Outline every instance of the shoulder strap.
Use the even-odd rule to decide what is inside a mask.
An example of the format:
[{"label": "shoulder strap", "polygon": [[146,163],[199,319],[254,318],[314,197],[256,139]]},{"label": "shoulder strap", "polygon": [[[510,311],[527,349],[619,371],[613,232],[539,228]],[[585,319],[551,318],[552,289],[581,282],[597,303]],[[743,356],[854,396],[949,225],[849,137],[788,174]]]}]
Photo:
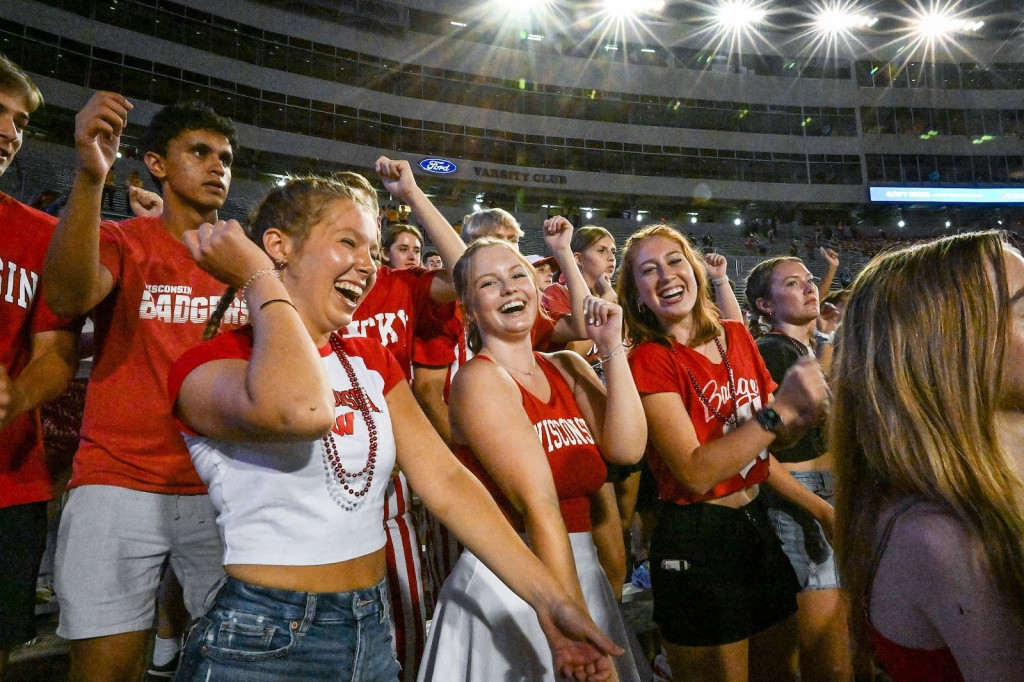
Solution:
[{"label": "shoulder strap", "polygon": [[870,597],[872,593],[875,576],[883,554],[888,543],[895,525],[898,520],[908,509],[920,500],[911,497],[905,497],[892,514],[887,522],[875,552],[870,569],[868,581],[864,596],[865,615],[870,614]]}]

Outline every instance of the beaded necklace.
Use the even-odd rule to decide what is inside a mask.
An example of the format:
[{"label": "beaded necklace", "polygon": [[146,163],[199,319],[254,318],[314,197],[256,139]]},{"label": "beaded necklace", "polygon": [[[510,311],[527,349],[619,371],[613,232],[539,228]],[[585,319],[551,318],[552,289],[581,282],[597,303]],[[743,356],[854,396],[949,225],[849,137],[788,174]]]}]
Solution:
[{"label": "beaded necklace", "polygon": [[769,333],[781,336],[796,348],[800,356],[808,355],[811,352],[807,346],[785,332],[773,326]]},{"label": "beaded necklace", "polygon": [[[377,429],[370,412],[369,401],[358,381],[354,370],[342,346],[342,342],[336,333],[330,335],[330,344],[347,375],[361,415],[367,427],[369,442],[367,463],[362,469],[356,472],[345,471],[334,440],[333,431],[329,432],[321,439],[323,461],[328,484],[328,489],[334,502],[345,511],[352,511],[359,507],[362,500],[369,491],[373,481],[378,446]],[[353,484],[365,474],[366,478],[360,490],[355,489],[348,484],[351,480]],[[355,499],[351,500],[344,498],[338,486]]]},{"label": "beaded necklace", "polygon": [[736,395],[737,391],[733,371],[725,350],[716,336],[714,342],[722,358],[723,363],[727,371],[729,395],[733,410],[729,417],[722,415],[711,403],[700,387],[694,375],[674,345],[672,349],[681,363],[689,378],[692,386],[696,392],[701,403],[719,420],[724,424],[735,427],[739,426],[738,409]]}]

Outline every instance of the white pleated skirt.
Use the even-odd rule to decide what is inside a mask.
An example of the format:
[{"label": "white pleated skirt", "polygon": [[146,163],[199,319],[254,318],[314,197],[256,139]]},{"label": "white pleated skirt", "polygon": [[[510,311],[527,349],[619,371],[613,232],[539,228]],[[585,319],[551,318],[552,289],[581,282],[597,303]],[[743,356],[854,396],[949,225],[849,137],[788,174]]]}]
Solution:
[{"label": "white pleated skirt", "polygon": [[[418,682],[471,682],[556,681],[552,655],[532,607],[516,595],[470,552],[465,550],[442,588],[430,627],[425,652],[419,669]],[[613,594],[599,562],[591,533],[569,533],[582,590],[593,620],[625,653],[615,660],[620,682],[640,682],[629,639]]]}]

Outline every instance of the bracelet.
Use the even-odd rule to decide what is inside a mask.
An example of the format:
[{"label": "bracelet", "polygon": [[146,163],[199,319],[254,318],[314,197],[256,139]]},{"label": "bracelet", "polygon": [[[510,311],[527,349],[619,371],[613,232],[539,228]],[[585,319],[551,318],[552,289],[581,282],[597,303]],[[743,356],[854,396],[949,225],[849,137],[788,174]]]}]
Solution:
[{"label": "bracelet", "polygon": [[816,341],[821,344],[832,344],[834,341],[835,332],[829,333],[822,332],[818,330],[813,331],[813,335]]},{"label": "bracelet", "polygon": [[718,278],[713,278],[711,281],[712,285],[716,287],[730,282],[728,276],[723,276]]},{"label": "bracelet", "polygon": [[607,362],[611,360],[617,356],[625,352],[625,347],[620,344],[619,348],[607,356],[599,356],[599,361],[602,365]]},{"label": "bracelet", "polygon": [[276,276],[280,281],[281,277],[280,272],[276,269],[273,268],[257,269],[248,279],[241,289],[241,298],[247,302],[247,295],[249,287],[257,280],[263,276],[271,274]]},{"label": "bracelet", "polygon": [[261,311],[268,306],[274,303],[281,302],[285,303],[295,309],[294,305],[290,300],[282,298],[273,298],[275,299],[270,299],[261,304],[257,309]]}]

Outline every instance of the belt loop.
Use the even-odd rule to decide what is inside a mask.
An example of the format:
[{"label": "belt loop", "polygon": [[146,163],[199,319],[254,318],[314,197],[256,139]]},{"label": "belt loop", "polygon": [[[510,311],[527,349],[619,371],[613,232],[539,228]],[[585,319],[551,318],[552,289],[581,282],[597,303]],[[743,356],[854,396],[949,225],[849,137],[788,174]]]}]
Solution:
[{"label": "belt loop", "polygon": [[230,577],[226,574],[219,579],[209,591],[204,602],[204,613],[206,613],[212,606],[218,594],[227,583]]},{"label": "belt loop", "polygon": [[305,634],[309,629],[313,623],[316,614],[318,599],[318,595],[315,593],[307,593],[306,598],[306,607],[304,617],[299,629],[300,633]]}]

